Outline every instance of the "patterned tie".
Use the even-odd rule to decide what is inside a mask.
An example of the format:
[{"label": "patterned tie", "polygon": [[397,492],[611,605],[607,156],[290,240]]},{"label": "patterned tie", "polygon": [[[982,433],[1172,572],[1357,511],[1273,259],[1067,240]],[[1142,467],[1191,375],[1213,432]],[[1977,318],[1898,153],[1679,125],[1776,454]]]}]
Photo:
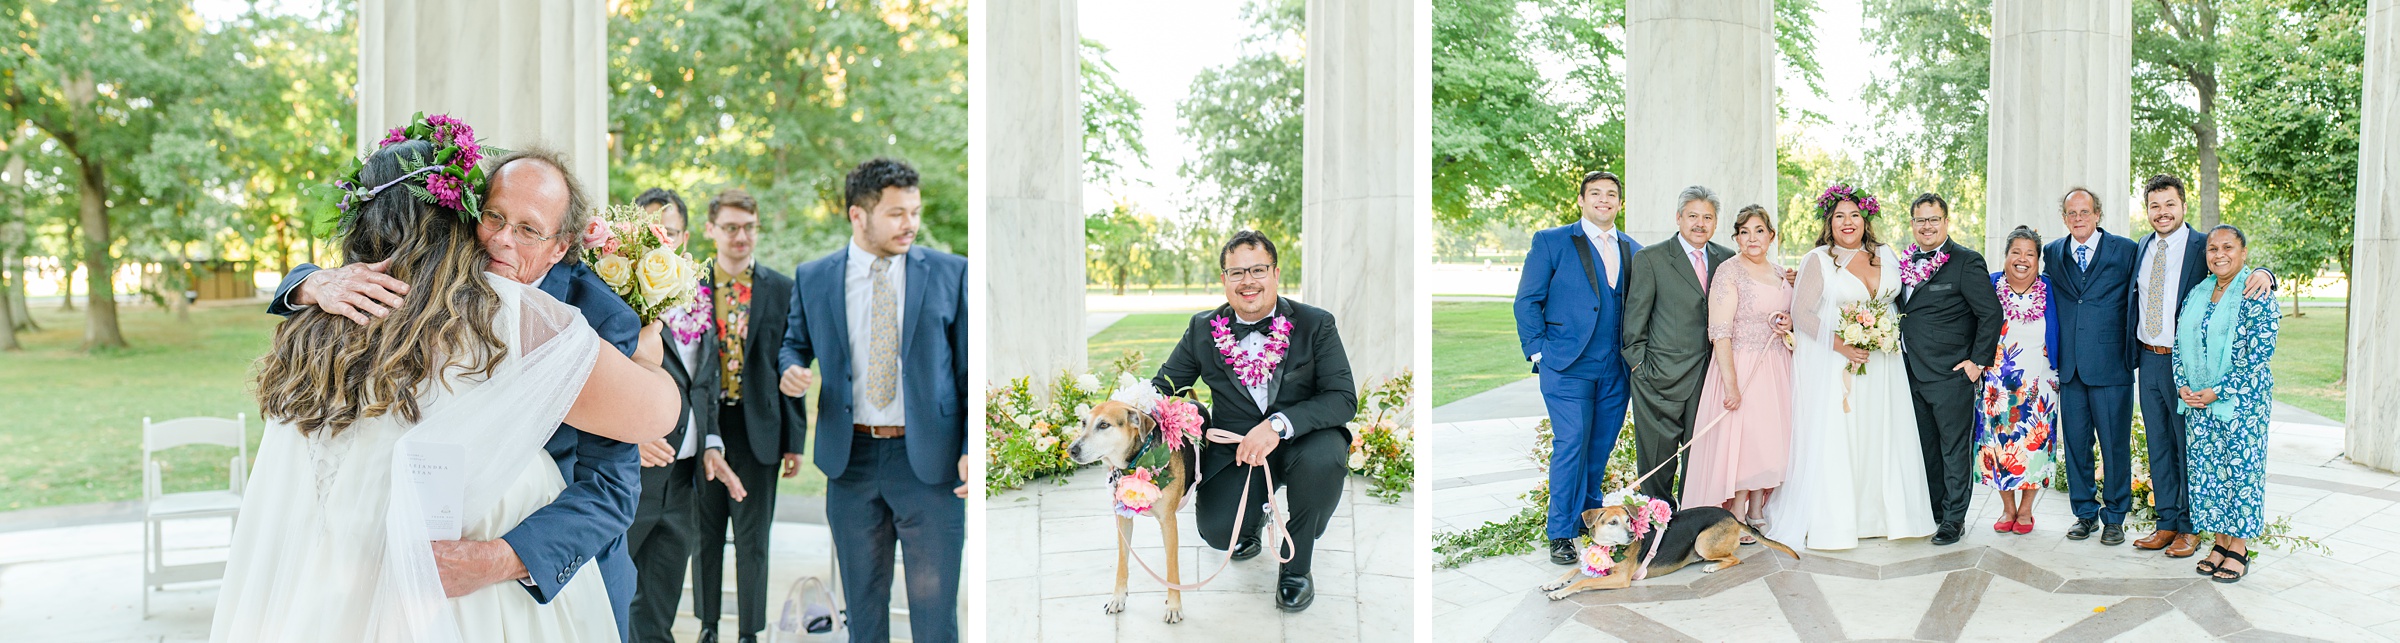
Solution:
[{"label": "patterned tie", "polygon": [[889,257],[878,257],[871,265],[872,292],[871,296],[870,335],[864,390],[871,406],[878,408],[889,405],[896,396],[898,347],[897,306],[888,273],[891,261]]},{"label": "patterned tie", "polygon": [[2142,334],[2144,339],[2158,337],[2162,331],[2163,302],[2166,256],[2166,237],[2160,236],[2155,242],[2148,282],[2144,287],[2145,294],[2143,303],[2144,321]]},{"label": "patterned tie", "polygon": [[1694,267],[1696,276],[1701,286],[1701,290],[1706,293],[1708,286],[1708,279],[1706,267],[1702,250],[1695,249],[1690,252],[1690,256]]},{"label": "patterned tie", "polygon": [[2075,251],[2077,263],[2080,269],[2088,270],[2089,246],[2077,245]]}]

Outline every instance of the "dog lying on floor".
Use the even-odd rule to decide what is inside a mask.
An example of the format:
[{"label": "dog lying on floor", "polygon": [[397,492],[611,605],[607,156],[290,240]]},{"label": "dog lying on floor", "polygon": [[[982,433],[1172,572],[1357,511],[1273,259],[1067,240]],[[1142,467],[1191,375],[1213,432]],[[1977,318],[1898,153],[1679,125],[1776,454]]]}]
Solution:
[{"label": "dog lying on floor", "polygon": [[[1102,461],[1114,471],[1122,471],[1139,458],[1145,448],[1165,449],[1157,420],[1132,405],[1112,400],[1097,405],[1087,418],[1083,432],[1069,447],[1069,459],[1079,464]],[[1165,481],[1159,485],[1160,496],[1146,513],[1155,517],[1161,530],[1165,552],[1166,579],[1169,584],[1180,584],[1178,511],[1192,480],[1196,445],[1174,450],[1167,462]],[[1103,611],[1113,614],[1123,611],[1128,589],[1130,531],[1135,520],[1131,517],[1121,516],[1116,520],[1119,540],[1114,593]],[[1166,623],[1179,623],[1182,619],[1180,590],[1168,588]]]},{"label": "dog lying on floor", "polygon": [[[1770,539],[1723,508],[1708,506],[1678,511],[1669,518],[1664,535],[1659,537],[1657,555],[1646,568],[1643,578],[1653,578],[1670,573],[1700,559],[1713,562],[1702,570],[1711,573],[1742,563],[1736,554],[1745,533],[1772,549],[1799,559],[1798,554],[1788,546]],[[1634,579],[1632,567],[1640,565],[1652,538],[1636,539],[1633,534],[1633,519],[1627,505],[1617,504],[1584,511],[1581,516],[1584,531],[1595,544],[1625,548],[1624,565],[1599,576],[1585,575],[1582,563],[1553,582],[1540,587],[1550,600],[1560,600],[1579,591],[1628,588]]]}]

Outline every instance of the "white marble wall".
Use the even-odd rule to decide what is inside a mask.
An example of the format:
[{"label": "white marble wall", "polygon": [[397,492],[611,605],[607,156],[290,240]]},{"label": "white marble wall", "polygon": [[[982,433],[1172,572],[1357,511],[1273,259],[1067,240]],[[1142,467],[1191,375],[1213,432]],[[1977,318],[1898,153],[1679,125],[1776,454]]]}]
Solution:
[{"label": "white marble wall", "polygon": [[1411,364],[1414,352],[1416,219],[1415,179],[1423,170],[1416,161],[1421,143],[1414,130],[1418,111],[1425,108],[1416,16],[1410,3],[1309,0],[1305,91],[1302,248],[1305,268],[1300,291],[1308,302],[1336,315],[1356,377],[1362,385],[1391,376]]},{"label": "white marble wall", "polygon": [[1756,203],[1776,210],[1776,51],[1771,0],[1725,0],[1701,2],[1670,0],[1631,0],[1627,3],[1626,166],[1616,172],[1626,180],[1625,230],[1646,246],[1674,235],[1679,192],[1691,185],[1704,185],[1718,192],[1722,201],[1718,239],[1730,238],[1730,217],[1744,205]]},{"label": "white marble wall", "polygon": [[2366,17],[2367,46],[2355,229],[2349,336],[2346,451],[2353,461],[2387,470],[2400,470],[2400,425],[2391,420],[2400,410],[2400,344],[2387,340],[2400,331],[2400,281],[2393,272],[2400,266],[2400,0],[2371,0]]},{"label": "white marble wall", "polygon": [[1085,267],[1080,165],[1082,159],[1076,0],[994,0],[986,11],[987,73],[979,78],[987,134],[976,170],[986,176],[985,242],[977,249],[987,257],[986,350],[988,377],[995,383],[1022,376],[1046,377],[1086,368],[1086,347],[1083,336]]},{"label": "white marble wall", "polygon": [[[2072,187],[2083,186],[2095,192],[2103,210],[2103,228],[2125,235],[2132,184],[2129,177],[2130,157],[2131,10],[2128,0],[2001,0],[1994,3],[1989,119],[1986,232],[1982,248],[1987,257],[2003,257],[2005,235],[2018,225],[2033,225],[2047,240],[2066,233],[2058,208],[2060,198]],[[1906,196],[1892,195],[1895,205],[1905,205]]]},{"label": "white marble wall", "polygon": [[360,4],[358,146],[362,151],[417,112],[450,114],[472,125],[488,145],[520,149],[538,143],[561,151],[593,201],[605,198],[607,187],[607,97],[606,14],[602,3],[577,0],[525,0],[497,3],[480,0],[363,0]]}]

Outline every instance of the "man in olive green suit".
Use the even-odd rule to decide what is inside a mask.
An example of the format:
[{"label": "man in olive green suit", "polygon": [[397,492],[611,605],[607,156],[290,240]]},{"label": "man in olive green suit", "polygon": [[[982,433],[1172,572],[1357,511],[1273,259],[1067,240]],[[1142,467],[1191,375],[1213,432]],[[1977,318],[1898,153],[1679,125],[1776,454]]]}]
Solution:
[{"label": "man in olive green suit", "polygon": [[[1634,255],[1632,276],[1625,299],[1621,352],[1632,373],[1630,415],[1634,424],[1638,471],[1647,473],[1669,459],[1692,437],[1699,398],[1712,350],[1707,333],[1708,315],[1707,287],[1718,265],[1735,254],[1731,249],[1711,241],[1720,204],[1717,194],[1704,186],[1691,186],[1680,193],[1675,239],[1646,246]],[[1641,494],[1678,503],[1682,460],[1675,467],[1652,475],[1639,486]]]}]

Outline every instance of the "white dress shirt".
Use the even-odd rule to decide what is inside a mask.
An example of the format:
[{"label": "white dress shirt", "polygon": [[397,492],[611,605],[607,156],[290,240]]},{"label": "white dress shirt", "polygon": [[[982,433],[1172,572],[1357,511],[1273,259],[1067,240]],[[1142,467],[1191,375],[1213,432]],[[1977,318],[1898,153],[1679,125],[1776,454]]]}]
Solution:
[{"label": "white dress shirt", "polygon": [[[848,245],[845,272],[845,298],[851,358],[851,375],[853,383],[865,381],[868,375],[867,360],[870,355],[873,331],[871,325],[874,283],[872,265],[877,256],[859,247],[854,241]],[[873,408],[864,398],[862,389],[852,387],[853,423],[874,426],[905,426],[905,377],[896,377],[894,396],[888,405]],[[905,337],[906,271],[907,254],[892,255],[886,271],[895,306],[894,319],[897,343]],[[905,362],[903,358],[895,367],[895,376],[905,376]]]},{"label": "white dress shirt", "polygon": [[[2170,233],[2164,233],[2142,248],[2142,257],[2136,275],[2141,281],[2145,294],[2136,300],[2136,305],[2141,307],[2133,327],[2140,342],[2156,346],[2174,347],[2176,317],[2183,291],[2181,281],[2182,259],[2187,251],[2185,233],[2187,228],[2180,226]],[[2153,311],[2148,310],[2148,292],[2158,292],[2160,296],[2160,332],[2155,335],[2142,335],[2146,320]],[[2163,283],[2150,283],[2154,261],[2166,261]],[[2157,252],[2159,239],[2165,240],[2165,253]]]},{"label": "white dress shirt", "polygon": [[[669,330],[667,342],[675,357],[683,366],[686,373],[698,374],[703,367],[714,368],[714,360],[705,359],[699,353],[699,337],[695,336],[693,341],[687,343],[679,340],[673,332]],[[701,409],[687,410],[686,429],[681,443],[677,448],[675,459],[682,460],[696,455],[702,447],[696,416]],[[706,438],[706,448],[722,449],[723,445],[720,436],[711,435]]]},{"label": "white dress shirt", "polygon": [[[1247,392],[1258,408],[1263,411],[1270,408],[1278,382],[1275,374],[1271,371],[1268,377],[1256,386],[1245,386]],[[1267,338],[1263,333],[1254,331],[1235,341],[1234,352],[1238,355],[1254,358],[1264,352]],[[1289,439],[1293,436],[1292,426],[1283,413],[1278,412],[1269,417],[1271,424],[1282,438]],[[1237,314],[1233,317],[1237,322],[1247,324],[1256,323],[1264,319],[1257,320],[1243,319]],[[1248,428],[1242,426],[1241,431],[1246,433]],[[1240,381],[1237,373],[1235,380],[1238,385]]]}]

